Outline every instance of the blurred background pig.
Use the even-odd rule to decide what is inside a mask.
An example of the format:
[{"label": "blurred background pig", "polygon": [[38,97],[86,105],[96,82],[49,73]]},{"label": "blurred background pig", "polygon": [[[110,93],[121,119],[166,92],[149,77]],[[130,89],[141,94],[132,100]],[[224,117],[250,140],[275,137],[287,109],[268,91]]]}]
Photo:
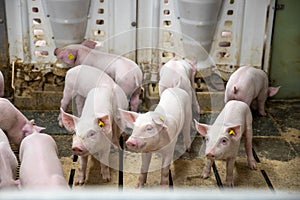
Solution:
[{"label": "blurred background pig", "polygon": [[18,184],[18,181],[14,180],[16,179],[16,172],[18,164],[17,158],[16,157],[11,148],[8,140],[7,137],[4,132],[0,128],[0,189],[7,188],[17,188]]},{"label": "blurred background pig", "polygon": [[186,91],[192,100],[193,111],[197,114],[200,114],[200,108],[196,95],[194,85],[194,76],[195,78],[196,69],[192,64],[185,60],[179,60],[171,59],[165,64],[161,67],[160,71],[159,90],[159,94],[161,95],[164,90],[168,88],[174,87],[178,87]]},{"label": "blurred background pig", "polygon": [[[8,100],[4,98],[0,98],[0,114],[1,112],[0,119],[0,128],[6,133],[8,138],[10,142],[19,146],[23,138],[29,134],[28,129],[26,128],[29,122],[29,121],[12,103]],[[45,128],[37,126],[38,125],[33,125],[33,128],[38,132],[39,132]]]},{"label": "blurred background pig", "polygon": [[[125,99],[126,101],[126,96],[123,90],[105,73],[101,70],[87,65],[80,65],[71,69],[67,72],[65,80],[65,84],[63,93],[63,97],[61,100],[61,106],[62,110],[66,111],[68,105],[72,99],[76,97],[76,106],[78,115],[80,118],[83,108],[85,99],[87,96],[90,90],[96,87],[101,87],[102,84],[109,85],[115,89],[118,94],[119,99]],[[63,125],[61,116],[61,112],[58,117],[59,124],[62,128]]]},{"label": "blurred background pig", "polygon": [[264,106],[266,101],[267,97],[270,97],[274,95],[278,92],[280,87],[269,87],[269,82],[267,74],[263,70],[248,66],[243,66],[236,70],[230,77],[227,83],[225,93],[225,98],[224,100],[226,104],[230,100],[238,100],[242,101],[246,103],[250,106],[251,105],[253,109],[257,109],[262,116],[266,115]]},{"label": "blurred background pig", "polygon": [[4,91],[5,87],[4,78],[2,73],[0,70],[0,97],[3,97],[4,95]]},{"label": "blurred background pig", "polygon": [[256,169],[255,161],[253,156],[252,149],[252,115],[249,106],[245,103],[240,101],[232,100],[227,102],[225,106],[215,121],[212,126],[200,123],[195,120],[196,129],[199,133],[205,137],[206,145],[205,156],[206,154],[207,159],[202,175],[203,178],[208,178],[210,174],[212,165],[215,160],[226,160],[226,185],[230,187],[234,187],[233,172],[236,157],[240,146],[241,137],[244,136],[244,140],[245,150],[247,155],[248,165],[251,169]]},{"label": "blurred background pig", "polygon": [[42,133],[39,134],[33,127],[33,121],[31,121],[32,133],[25,138],[23,140],[21,144],[20,149],[19,157],[21,162],[20,171],[20,186],[22,189],[27,188],[59,188],[68,189],[69,187],[67,182],[65,178],[64,178],[62,165],[58,157],[58,151],[56,143],[53,138],[49,135]]},{"label": "blurred background pig", "polygon": [[93,49],[96,43],[92,41],[86,41],[81,44],[75,44],[69,45],[65,47],[55,49],[54,54],[58,59],[72,67],[82,64],[89,65],[104,71],[106,73],[122,88],[130,102],[131,110],[137,111],[139,102],[139,97],[141,93],[142,78],[142,71],[136,63],[131,60],[121,56],[107,53],[97,50]]},{"label": "blurred background pig", "polygon": [[191,144],[190,131],[190,127],[192,118],[191,101],[190,96],[183,90],[179,88],[167,88],[161,95],[160,101],[155,110],[142,114],[130,111],[121,110],[121,113],[124,118],[133,128],[132,134],[126,142],[128,148],[142,152],[142,162],[141,173],[137,185],[138,188],[143,187],[146,182],[149,166],[151,159],[151,153],[156,152],[160,153],[162,155],[161,178],[161,185],[168,185],[169,169],[170,165],[173,160],[173,154],[178,135],[182,131],[183,135],[184,145],[183,149],[184,151],[189,149]]}]

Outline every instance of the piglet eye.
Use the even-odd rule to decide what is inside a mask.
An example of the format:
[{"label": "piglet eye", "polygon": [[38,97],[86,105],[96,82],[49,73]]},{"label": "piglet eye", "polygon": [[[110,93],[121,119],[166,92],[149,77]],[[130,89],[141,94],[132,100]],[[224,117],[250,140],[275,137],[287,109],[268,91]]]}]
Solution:
[{"label": "piglet eye", "polygon": [[87,137],[93,137],[96,133],[93,131],[92,131],[88,133]]},{"label": "piglet eye", "polygon": [[153,127],[151,126],[147,126],[146,129],[146,131],[152,131],[153,129]]},{"label": "piglet eye", "polygon": [[209,139],[208,137],[205,137],[204,140],[206,143],[210,140]]},{"label": "piglet eye", "polygon": [[227,139],[223,138],[222,140],[221,138],[221,143],[224,145],[228,144],[227,143]]}]

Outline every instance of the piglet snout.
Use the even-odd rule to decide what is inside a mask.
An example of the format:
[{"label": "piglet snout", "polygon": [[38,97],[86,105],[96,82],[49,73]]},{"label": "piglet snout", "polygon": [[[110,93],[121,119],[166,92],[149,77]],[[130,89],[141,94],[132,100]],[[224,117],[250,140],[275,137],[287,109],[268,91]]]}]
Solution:
[{"label": "piglet snout", "polygon": [[73,154],[76,155],[81,155],[83,153],[83,149],[79,147],[72,147]]},{"label": "piglet snout", "polygon": [[126,145],[130,148],[137,148],[138,144],[136,139],[134,138],[130,138],[126,141]]},{"label": "piglet snout", "polygon": [[58,48],[55,48],[54,51],[54,55],[57,56],[58,52]]},{"label": "piglet snout", "polygon": [[215,154],[212,152],[208,152],[207,154],[206,152],[206,157],[209,158],[214,159],[215,158]]},{"label": "piglet snout", "polygon": [[127,147],[133,149],[139,149],[143,148],[143,147],[145,144],[143,140],[137,137],[131,137],[133,136],[129,137],[127,141],[126,142]]}]

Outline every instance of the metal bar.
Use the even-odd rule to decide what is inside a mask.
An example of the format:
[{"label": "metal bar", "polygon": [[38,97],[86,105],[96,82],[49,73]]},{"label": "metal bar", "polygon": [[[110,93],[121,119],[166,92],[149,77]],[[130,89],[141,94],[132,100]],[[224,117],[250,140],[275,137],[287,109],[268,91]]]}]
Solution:
[{"label": "metal bar", "polygon": [[[270,190],[274,192],[275,191],[273,186],[265,170],[261,170],[261,172]],[[256,160],[257,163],[260,163],[259,157],[257,155],[254,149],[252,148],[253,155],[255,160]]]},{"label": "metal bar", "polygon": [[124,156],[123,152],[124,146],[124,139],[122,135],[121,134],[119,141],[120,146],[119,153],[119,173],[118,182],[118,186],[120,190],[123,190],[123,160]]},{"label": "metal bar", "polygon": [[70,188],[72,188],[74,180],[75,173],[75,169],[71,169],[69,177],[69,181],[68,184]]},{"label": "metal bar", "polygon": [[221,189],[223,188],[223,185],[220,177],[218,171],[216,167],[215,162],[213,162],[212,169],[213,167],[213,171],[217,182],[218,187]]},{"label": "metal bar", "polygon": [[169,168],[169,189],[173,189],[173,183],[171,170]]},{"label": "metal bar", "polygon": [[261,170],[261,172],[268,186],[271,191],[275,192],[274,188],[266,172],[264,171],[266,170]]},{"label": "metal bar", "polygon": [[254,149],[252,148],[253,155],[256,162],[259,163],[260,163],[260,161]]}]

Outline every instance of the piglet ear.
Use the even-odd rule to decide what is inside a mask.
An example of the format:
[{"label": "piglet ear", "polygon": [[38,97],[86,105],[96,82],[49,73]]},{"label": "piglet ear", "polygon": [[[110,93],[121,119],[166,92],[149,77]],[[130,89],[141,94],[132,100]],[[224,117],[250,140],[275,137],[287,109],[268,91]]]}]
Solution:
[{"label": "piglet ear", "polygon": [[139,115],[138,113],[131,111],[127,111],[119,108],[119,111],[121,116],[128,124],[130,128],[133,128],[134,127],[134,123]]},{"label": "piglet ear", "polygon": [[75,116],[69,114],[65,112],[64,112],[62,108],[60,108],[60,109],[62,116],[62,121],[65,127],[68,131],[73,131],[75,128],[75,122],[78,121],[78,118]]},{"label": "piglet ear", "polygon": [[268,90],[268,95],[269,97],[273,96],[278,93],[279,90],[281,86],[277,86],[279,87],[269,87]]},{"label": "piglet ear", "polygon": [[26,136],[27,136],[33,133],[34,130],[33,129],[34,120],[29,120],[31,121],[25,122],[27,123],[23,126],[22,131],[25,137]]},{"label": "piglet ear", "polygon": [[29,121],[29,124],[32,131],[35,132],[40,133],[41,131],[47,129],[45,127],[41,127],[36,125],[34,119],[33,119]]},{"label": "piglet ear", "polygon": [[63,61],[68,64],[70,65],[74,65],[77,57],[77,51],[79,50],[75,49],[67,49],[62,53],[64,54],[63,57]]},{"label": "piglet ear", "polygon": [[206,137],[207,135],[207,133],[209,129],[211,126],[209,125],[203,124],[198,122],[194,119],[196,129],[202,136]]},{"label": "piglet ear", "polygon": [[235,126],[232,126],[227,128],[226,131],[232,139],[236,141],[240,140],[240,139],[242,135],[241,130],[241,126],[239,125]]},{"label": "piglet ear", "polygon": [[94,49],[95,49],[97,43],[93,41],[89,40],[86,40],[81,43],[81,44],[89,48]]},{"label": "piglet ear", "polygon": [[163,115],[159,113],[154,113],[153,112],[152,117],[153,120],[156,124],[161,125],[165,124],[165,120],[166,120],[164,115]]},{"label": "piglet ear", "polygon": [[35,125],[32,127],[34,128],[36,132],[37,132],[39,133],[47,128],[43,127],[42,127]]},{"label": "piglet ear", "polygon": [[110,120],[110,116],[108,115],[102,115],[104,116],[100,116],[96,117],[96,121],[97,125],[101,128],[106,132],[109,132],[111,129],[112,128]]}]

